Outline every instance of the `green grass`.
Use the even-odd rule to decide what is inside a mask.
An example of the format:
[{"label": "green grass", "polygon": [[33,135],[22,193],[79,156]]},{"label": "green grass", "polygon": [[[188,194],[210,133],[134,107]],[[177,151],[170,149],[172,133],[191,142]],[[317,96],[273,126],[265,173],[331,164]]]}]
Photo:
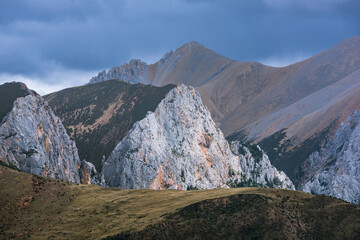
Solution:
[{"label": "green grass", "polygon": [[[119,240],[123,236],[147,239],[148,233],[164,239],[162,234],[167,233],[173,234],[182,233],[180,226],[193,233],[202,229],[206,229],[206,225],[213,223],[215,229],[226,229],[219,232],[229,232],[233,223],[229,216],[239,216],[251,214],[252,227],[265,230],[269,228],[261,228],[260,220],[266,218],[268,213],[280,214],[284,211],[291,215],[293,219],[300,220],[311,226],[311,222],[317,223],[316,227],[324,229],[342,229],[349,234],[353,234],[355,229],[360,229],[360,207],[332,198],[312,195],[297,191],[257,188],[242,188],[187,191],[171,190],[128,190],[116,188],[106,188],[90,185],[82,185],[70,184],[63,181],[47,179],[19,172],[0,166],[0,197],[1,213],[0,238],[6,239],[12,237],[19,239],[27,238],[34,239],[101,239],[109,236]],[[284,222],[291,227],[295,224],[282,219],[274,224]],[[226,225],[221,219],[227,219],[230,225]],[[199,226],[198,230],[192,226]],[[246,204],[239,206],[241,202]],[[248,232],[252,228],[246,228]],[[165,230],[162,226],[167,226]]]}]

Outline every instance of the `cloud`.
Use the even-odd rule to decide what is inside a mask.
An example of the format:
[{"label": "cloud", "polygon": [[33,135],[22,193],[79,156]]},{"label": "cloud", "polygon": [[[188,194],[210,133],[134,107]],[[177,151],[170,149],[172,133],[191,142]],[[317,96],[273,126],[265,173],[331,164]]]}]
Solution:
[{"label": "cloud", "polygon": [[252,1],[238,0],[217,1],[211,0],[93,0],[86,1],[74,0],[51,1],[43,0],[0,0],[0,74],[8,76],[20,76],[45,85],[57,85],[66,79],[54,74],[66,70],[75,73],[89,73],[123,64],[133,58],[140,58],[150,63],[159,59],[162,55],[170,50],[174,50],[186,42],[195,40],[223,55],[230,58],[243,61],[255,61],[259,59],[291,58],[299,52],[304,52],[313,55],[337,43],[350,36],[360,35],[359,0],[326,0],[313,1],[307,0],[256,0]]},{"label": "cloud", "polygon": [[295,63],[302,61],[312,56],[309,54],[300,53],[290,56],[274,56],[263,59],[260,59],[257,61],[265,65],[275,67],[283,67],[288,66]]},{"label": "cloud", "polygon": [[[96,75],[98,71],[86,71],[63,69],[57,69],[59,70],[54,70],[46,74],[42,78],[32,76],[28,76],[20,74],[10,74],[4,73],[0,74],[0,84],[7,82],[22,82],[26,84],[28,88],[34,90],[41,95],[43,95],[60,90],[66,88],[83,85],[89,81],[91,77]],[[53,81],[54,78],[57,81]]]}]

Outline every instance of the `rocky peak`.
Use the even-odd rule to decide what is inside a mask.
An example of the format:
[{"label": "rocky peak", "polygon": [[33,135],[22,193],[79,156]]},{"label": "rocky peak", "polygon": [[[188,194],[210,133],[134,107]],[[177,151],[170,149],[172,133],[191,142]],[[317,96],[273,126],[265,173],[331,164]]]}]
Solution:
[{"label": "rocky peak", "polygon": [[103,157],[108,158],[116,146],[132,127],[134,123],[144,118],[148,111],[154,111],[159,103],[165,96],[176,85],[170,85],[162,87],[157,87],[149,85],[137,84],[128,84],[122,81],[116,80],[111,80],[100,83],[66,89],[43,97],[46,99],[56,115],[61,119],[71,139],[76,142],[80,159],[85,159],[93,164],[97,169],[101,170]]},{"label": "rocky peak", "polygon": [[[80,183],[80,178],[79,169],[83,175],[93,176],[95,182],[100,185],[101,181],[96,182],[96,171],[84,160],[81,165],[78,155],[78,152],[74,142],[70,140],[59,118],[55,116],[45,100],[35,92],[28,89],[25,84],[19,83],[8,83],[0,86],[0,90],[16,98],[11,105],[10,110],[5,116],[0,126],[0,161],[7,165],[15,167],[24,172],[42,176],[67,180],[73,182]],[[87,166],[82,168],[80,166]]]},{"label": "rocky peak", "polygon": [[92,78],[91,79],[89,83],[91,84],[114,79],[118,79],[128,83],[147,83],[146,78],[145,80],[147,73],[148,75],[148,64],[144,62],[143,62],[139,59],[133,59],[128,63],[126,63],[120,66],[115,67],[111,68],[107,73],[105,70],[101,72],[96,76]]},{"label": "rocky peak", "polygon": [[303,168],[304,176],[301,188],[304,191],[314,194],[323,194],[339,198],[360,205],[360,121],[360,111],[356,111],[348,118],[346,122],[341,124],[341,126],[337,131],[333,139],[327,142],[321,150],[310,155]]},{"label": "rocky peak", "polygon": [[47,177],[58,178],[75,182],[80,182],[79,173],[80,162],[74,142],[72,142],[66,133],[65,129],[61,123],[60,119],[55,116],[46,102],[41,97],[30,94],[24,97],[17,98],[14,103],[12,110],[8,113],[0,127],[0,159],[7,164],[15,166],[22,171]]},{"label": "rocky peak", "polygon": [[178,49],[179,51],[179,49],[184,50],[188,49],[192,47],[199,47],[205,49],[207,48],[205,47],[199,43],[195,41],[191,41],[186,43]]},{"label": "rocky peak", "polygon": [[149,112],[143,120],[136,122],[126,137],[121,140],[105,163],[102,171],[107,185],[126,188],[175,189],[191,189],[196,188],[201,189],[237,186],[257,186],[287,188],[294,189],[293,185],[283,172],[279,172],[273,167],[265,154],[259,149],[252,151],[236,141],[230,145],[225,139],[223,134],[213,121],[207,108],[203,105],[199,94],[194,88],[179,84],[176,88],[172,89],[160,103],[154,112]]}]

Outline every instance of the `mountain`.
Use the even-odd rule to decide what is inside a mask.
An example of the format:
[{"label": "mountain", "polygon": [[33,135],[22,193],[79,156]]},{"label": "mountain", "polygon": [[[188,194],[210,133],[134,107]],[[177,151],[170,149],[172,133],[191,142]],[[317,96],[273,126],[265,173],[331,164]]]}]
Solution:
[{"label": "mountain", "polygon": [[[87,170],[79,173],[83,183],[90,183],[127,188],[151,188],[155,189],[172,188],[180,189],[209,188],[235,186],[262,186],[267,187],[294,188],[291,182],[284,173],[276,170],[259,147],[250,145],[246,147],[237,142],[230,145],[225,139],[221,131],[217,128],[208,111],[202,104],[200,96],[194,89],[180,85],[176,87],[170,84],[163,87],[156,87],[151,85],[131,84],[116,80],[110,80],[105,82],[67,89],[44,96],[55,113],[59,115],[70,137],[78,145],[80,158],[87,161],[81,164],[81,169]],[[106,184],[96,170],[101,170]],[[157,121],[151,118],[156,115]],[[88,162],[95,164],[94,168]]]},{"label": "mountain", "polygon": [[234,238],[309,239],[359,239],[360,217],[360,207],[334,198],[323,196],[316,196],[302,192],[278,189],[258,188],[242,188],[184,191],[164,190],[160,191],[148,190],[129,190],[117,188],[105,188],[92,185],[78,185],[67,182],[45,178],[20,172],[0,166],[0,239],[105,239],[211,239],[215,238],[224,239]]},{"label": "mountain", "polygon": [[228,143],[225,139],[220,129],[215,125],[208,110],[202,103],[200,96],[193,88],[181,84],[169,91],[169,92],[153,112],[149,112],[144,119],[135,123],[133,127],[129,132],[119,143],[104,164],[102,172],[108,186],[136,189],[142,188],[159,189],[205,189],[223,187],[254,185],[258,186],[294,189],[293,184],[283,172],[279,172],[273,167],[265,154],[257,146],[249,146],[250,150],[238,142]]},{"label": "mountain", "polygon": [[333,139],[329,140],[320,151],[317,151],[311,154],[303,168],[303,172],[308,174],[303,176],[301,188],[304,191],[314,194],[323,194],[343,199],[350,202],[360,205],[360,111],[356,111],[343,123],[336,133]]},{"label": "mountain", "polygon": [[[67,134],[59,118],[54,115],[47,103],[41,96],[30,90],[23,84],[14,82],[0,85],[0,92],[7,93],[0,97],[8,100],[3,102],[2,109],[11,109],[4,117],[5,110],[2,112],[3,118],[0,127],[0,159],[2,163],[13,167],[25,172],[47,177],[57,178],[79,183],[80,179],[79,172],[81,163],[78,156],[76,147]],[[11,96],[11,102],[7,96]]]},{"label": "mountain", "polygon": [[[346,120],[350,113],[358,109],[360,102],[358,91],[358,82],[360,66],[360,37],[352,37],[323,52],[303,61],[284,67],[278,68],[267,66],[254,62],[241,62],[229,59],[220,55],[196,42],[187,43],[175,51],[165,54],[163,58],[154,64],[148,65],[138,60],[112,69],[106,74],[93,78],[91,82],[98,82],[113,78],[123,78],[130,83],[140,82],[160,86],[171,83],[182,83],[193,86],[199,91],[204,105],[208,107],[214,120],[229,140],[247,141],[258,144],[268,153],[273,164],[280,170],[284,170],[291,179],[297,184],[301,177],[299,171],[303,163],[313,151],[320,150],[324,138],[333,135],[342,121]],[[124,75],[115,69],[127,69],[132,75]]]},{"label": "mountain", "polygon": [[67,131],[71,139],[76,142],[79,152],[80,158],[92,163],[100,171],[102,166],[102,162],[108,157],[115,147],[118,142],[126,135],[136,121],[143,119],[148,111],[154,111],[160,101],[164,98],[166,93],[176,85],[170,85],[163,87],[156,87],[148,85],[138,84],[133,85],[117,80],[113,80],[102,83],[83,86],[66,89],[44,96],[49,105],[57,116],[59,116]]}]

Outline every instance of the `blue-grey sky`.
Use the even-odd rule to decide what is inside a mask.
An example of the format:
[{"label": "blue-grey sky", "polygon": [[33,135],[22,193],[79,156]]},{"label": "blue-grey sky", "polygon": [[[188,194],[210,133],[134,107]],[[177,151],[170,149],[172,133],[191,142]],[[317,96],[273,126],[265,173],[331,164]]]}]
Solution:
[{"label": "blue-grey sky", "polygon": [[306,58],[330,47],[351,36],[360,35],[360,0],[354,0],[86,0],[0,0],[0,83],[8,81],[22,81],[42,94],[66,87],[84,84],[98,71],[122,64],[133,58],[140,58],[149,63],[157,61],[162,55],[170,50],[174,50],[187,42],[194,40],[226,57],[242,61],[256,61],[275,66],[283,66]]}]

